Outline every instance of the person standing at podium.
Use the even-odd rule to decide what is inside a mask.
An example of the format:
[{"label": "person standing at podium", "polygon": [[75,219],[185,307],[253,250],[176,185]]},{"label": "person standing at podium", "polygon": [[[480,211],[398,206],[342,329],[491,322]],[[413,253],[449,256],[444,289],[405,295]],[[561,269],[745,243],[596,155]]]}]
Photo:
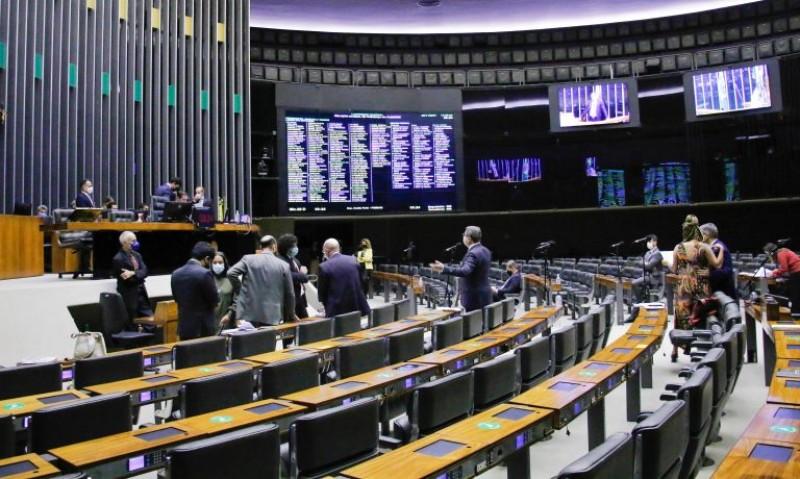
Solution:
[{"label": "person standing at podium", "polygon": [[81,180],[79,187],[79,191],[75,199],[74,203],[76,208],[92,208],[96,207],[93,197],[94,190],[92,181],[88,179]]},{"label": "person standing at podium", "polygon": [[200,338],[214,335],[216,331],[216,324],[215,311],[220,299],[215,280],[209,268],[215,255],[215,249],[207,242],[197,242],[192,250],[191,257],[186,264],[174,271],[171,277],[171,290],[178,307],[178,334],[181,340]]},{"label": "person standing at podium", "polygon": [[141,254],[137,251],[138,247],[138,242],[135,234],[130,231],[124,231],[119,238],[121,249],[112,259],[112,275],[117,279],[117,290],[122,297],[128,314],[128,319],[131,323],[135,318],[151,316],[153,315],[145,285],[145,280],[148,274],[147,268]]},{"label": "person standing at podium", "polygon": [[468,226],[462,236],[462,243],[467,247],[467,251],[459,266],[455,267],[446,266],[439,261],[429,265],[433,271],[462,278],[460,282],[460,291],[461,303],[466,312],[481,309],[492,302],[492,292],[489,280],[489,273],[491,261],[491,251],[481,244],[482,236],[481,228],[475,226]]}]

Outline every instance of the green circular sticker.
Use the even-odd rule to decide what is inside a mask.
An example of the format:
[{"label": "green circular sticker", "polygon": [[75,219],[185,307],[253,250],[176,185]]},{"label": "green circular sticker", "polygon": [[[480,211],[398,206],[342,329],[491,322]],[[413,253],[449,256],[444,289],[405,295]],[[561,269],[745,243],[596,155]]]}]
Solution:
[{"label": "green circular sticker", "polygon": [[593,371],[583,370],[578,373],[579,376],[586,377],[594,377],[598,374],[597,373]]},{"label": "green circular sticker", "polygon": [[213,372],[214,370],[214,368],[208,367],[203,367],[199,369],[200,372],[205,373]]},{"label": "green circular sticker", "polygon": [[482,423],[478,423],[477,427],[480,429],[485,430],[496,430],[501,428],[502,427],[500,423],[494,422],[480,422]]},{"label": "green circular sticker", "polygon": [[219,416],[215,416],[211,417],[210,422],[213,423],[218,424],[229,423],[233,421],[233,417],[232,416],[222,415],[217,415]]},{"label": "green circular sticker", "polygon": [[16,402],[14,403],[10,403],[3,405],[3,409],[7,411],[10,411],[20,409],[24,407],[24,403],[20,402]]},{"label": "green circular sticker", "polygon": [[770,427],[770,431],[772,432],[784,434],[792,434],[797,432],[798,428],[794,426],[788,425],[775,425]]}]

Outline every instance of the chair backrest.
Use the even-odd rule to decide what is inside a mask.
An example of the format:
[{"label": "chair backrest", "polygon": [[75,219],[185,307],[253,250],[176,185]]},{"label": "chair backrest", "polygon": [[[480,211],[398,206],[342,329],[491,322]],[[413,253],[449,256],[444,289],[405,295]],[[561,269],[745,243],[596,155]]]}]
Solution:
[{"label": "chair backrest", "polygon": [[137,352],[115,354],[103,357],[84,359],[76,361],[74,365],[74,387],[77,389],[82,389],[93,385],[138,377],[144,375],[143,358],[143,353],[141,351]]},{"label": "chair backrest", "polygon": [[0,416],[0,459],[11,457],[16,455],[15,448],[16,450],[16,435],[12,416],[4,415],[6,416]]},{"label": "chair backrest", "polygon": [[691,376],[681,385],[676,394],[677,397],[687,402],[689,409],[690,434],[695,435],[699,433],[709,422],[713,406],[713,373],[711,369],[707,368],[699,368],[693,372]]},{"label": "chair backrest", "polygon": [[463,321],[461,317],[457,317],[435,323],[434,325],[433,336],[434,349],[437,350],[445,348],[463,341]]},{"label": "chair backrest", "polygon": [[230,340],[229,346],[231,359],[238,359],[246,357],[275,351],[277,339],[276,334],[273,330],[267,329],[260,329],[252,331],[237,331],[229,334]]},{"label": "chair backrest", "polygon": [[248,403],[253,400],[254,384],[252,370],[248,368],[244,370],[210,376],[187,381],[181,386],[180,395],[181,412],[183,417],[194,416],[215,410],[226,408]]},{"label": "chair backrest", "polygon": [[328,318],[324,319],[309,321],[302,321],[298,324],[297,331],[297,339],[298,345],[306,344],[332,338],[333,318]]},{"label": "chair backrest", "polygon": [[108,211],[108,220],[112,222],[131,222],[135,221],[136,217],[136,213],[132,211],[124,210],[112,209]]},{"label": "chair backrest", "polygon": [[727,378],[730,385],[732,386],[738,371],[739,364],[743,359],[742,351],[739,350],[739,342],[736,331],[731,330],[720,337],[715,347],[719,347],[723,348],[725,352],[727,371]]},{"label": "chair backrest", "polygon": [[177,342],[173,349],[173,361],[175,369],[181,369],[206,364],[225,361],[227,358],[227,342],[225,337],[213,337]]},{"label": "chair backrest", "polygon": [[151,198],[150,214],[148,219],[151,221],[160,221],[164,211],[167,202],[171,200],[169,197],[152,195]]},{"label": "chair backrest", "polygon": [[111,336],[118,333],[123,330],[129,321],[127,310],[121,296],[117,291],[105,292],[100,293],[99,301],[101,313],[102,332],[107,342],[111,340]]},{"label": "chair backrest", "polygon": [[603,309],[599,308],[594,308],[590,313],[592,320],[592,336],[593,336],[590,356],[593,355],[601,349],[606,330],[605,319],[603,313]]},{"label": "chair backrest", "polygon": [[399,321],[407,318],[412,315],[412,305],[410,299],[406,299],[402,300],[393,302],[395,310],[395,321]]},{"label": "chair backrest", "polygon": [[593,337],[592,324],[592,316],[587,314],[577,319],[574,323],[576,330],[576,342],[577,349],[575,362],[578,363],[584,360],[590,356]]},{"label": "chair backrest", "polygon": [[516,303],[515,298],[509,297],[501,301],[503,304],[503,321],[506,322],[513,320],[515,316],[516,312]]},{"label": "chair backrest", "polygon": [[502,302],[496,302],[483,307],[484,323],[484,330],[487,331],[502,325],[503,321],[503,310],[504,306]]},{"label": "chair backrest", "polygon": [[308,476],[319,476],[342,468],[352,463],[377,454],[378,443],[379,403],[378,399],[363,399],[349,404],[301,416],[290,427],[290,456],[291,462],[289,477]]},{"label": "chair backrest", "polygon": [[5,399],[14,398],[55,391],[62,389],[61,366],[59,362],[51,362],[41,364],[21,366],[0,369],[0,400]]},{"label": "chair backrest", "polygon": [[474,373],[470,370],[448,376],[422,385],[417,388],[410,399],[408,416],[418,425],[420,435],[425,435],[471,414],[474,406]]},{"label": "chair backrest", "polygon": [[479,335],[483,333],[484,322],[483,319],[483,314],[482,310],[475,310],[468,313],[465,313],[461,315],[463,323],[463,339],[468,339]]},{"label": "chair backrest", "polygon": [[393,334],[388,336],[389,364],[394,364],[405,361],[420,356],[424,354],[424,328],[413,328],[413,329]]},{"label": "chair backrest", "polygon": [[392,304],[386,304],[384,305],[372,308],[370,312],[370,326],[374,327],[390,323],[395,320],[395,306]]},{"label": "chair backrest", "polygon": [[36,453],[44,453],[50,449],[65,445],[94,439],[131,430],[132,422],[130,394],[102,395],[83,400],[48,406],[33,413],[31,420],[31,437],[32,451]]},{"label": "chair backrest", "polygon": [[171,479],[214,479],[231,476],[233,466],[236,479],[278,479],[280,468],[280,431],[276,424],[266,424],[247,428],[180,445],[169,452],[167,464],[167,476]]},{"label": "chair backrest", "polygon": [[689,415],[688,406],[683,400],[675,400],[662,403],[661,407],[634,427],[632,434],[636,439],[638,458],[640,462],[640,477],[644,478],[663,479],[676,477],[689,439]]},{"label": "chair backrest", "polygon": [[74,209],[68,208],[60,208],[52,210],[53,221],[55,224],[59,224],[66,223],[69,217],[74,213]]},{"label": "chair backrest", "polygon": [[336,352],[336,364],[338,376],[341,379],[382,367],[388,364],[387,345],[385,338],[377,338],[370,340],[357,342],[339,347]]},{"label": "chair backrest", "polygon": [[550,363],[551,359],[551,343],[549,337],[538,337],[525,344],[518,347],[515,352],[520,358],[520,366],[521,380],[524,388],[529,388],[549,377],[550,377],[551,367]]},{"label": "chair backrest", "polygon": [[564,468],[555,478],[559,479],[634,479],[634,465],[635,451],[634,442],[631,435],[627,433],[617,433],[610,436],[601,444],[593,449],[588,453]]},{"label": "chair backrest", "polygon": [[315,354],[305,354],[298,357],[265,365],[261,370],[261,397],[265,399],[276,398],[299,391],[319,386],[320,382],[319,371],[319,356]]},{"label": "chair backrest", "polygon": [[474,379],[475,409],[483,410],[512,397],[519,393],[521,387],[520,366],[520,357],[515,354],[505,354],[501,356],[473,367]]},{"label": "chair backrest", "polygon": [[607,296],[601,304],[604,312],[605,331],[602,344],[603,349],[607,345],[613,325],[614,320],[613,316],[614,298],[611,296]]},{"label": "chair backrest", "polygon": [[559,374],[564,370],[574,365],[576,361],[577,349],[577,332],[575,326],[569,325],[567,327],[553,331],[550,336],[551,344],[553,375]]},{"label": "chair backrest", "polygon": [[358,311],[352,311],[352,312],[336,315],[333,319],[333,337],[338,337],[343,336],[357,332],[361,330],[361,313]]},{"label": "chair backrest", "polygon": [[712,372],[713,394],[714,405],[718,405],[724,398],[726,394],[728,385],[728,366],[727,364],[725,350],[719,347],[715,347],[708,351],[698,363],[698,367],[708,367]]}]

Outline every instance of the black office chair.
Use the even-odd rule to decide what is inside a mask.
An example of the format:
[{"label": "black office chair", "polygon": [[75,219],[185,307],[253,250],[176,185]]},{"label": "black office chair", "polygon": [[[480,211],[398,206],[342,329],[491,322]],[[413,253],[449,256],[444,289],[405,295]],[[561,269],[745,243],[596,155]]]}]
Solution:
[{"label": "black office chair", "polygon": [[453,345],[463,341],[463,321],[461,317],[457,317],[435,323],[433,327],[433,333],[432,338],[434,350],[439,350]]},{"label": "black office chair", "polygon": [[319,386],[320,382],[319,367],[319,354],[303,354],[302,356],[266,365],[261,369],[260,377],[261,397],[265,399],[276,398],[299,391]]},{"label": "black office chair", "polygon": [[16,435],[12,416],[4,415],[6,416],[0,416],[0,459],[16,456]]},{"label": "black office chair", "polygon": [[552,331],[550,336],[551,344],[551,362],[554,376],[573,366],[576,362],[577,346],[577,332],[575,326],[570,325],[564,328]]},{"label": "black office chair", "polygon": [[487,331],[491,330],[503,324],[503,310],[504,306],[502,302],[496,302],[483,307],[484,325],[484,330]]},{"label": "black office chair", "polygon": [[610,296],[606,296],[600,305],[602,307],[605,325],[605,331],[603,339],[602,347],[605,348],[608,342],[612,329],[614,322],[614,315],[613,317],[614,305],[615,299],[613,295],[608,295]]},{"label": "black office chair", "polygon": [[638,477],[658,479],[673,479],[678,477],[683,456],[689,437],[689,408],[685,401],[679,400],[663,402],[661,407],[638,422],[634,428],[632,434],[636,439],[636,446],[641,466]]},{"label": "black office chair", "polygon": [[720,423],[726,400],[730,393],[728,389],[729,385],[728,378],[728,371],[731,367],[727,361],[727,357],[723,348],[713,348],[707,352],[703,358],[699,361],[694,369],[688,368],[681,371],[680,376],[687,378],[693,374],[696,369],[706,367],[712,371],[713,392],[712,419],[707,443],[716,442],[722,439],[719,435]]},{"label": "black office chair", "polygon": [[59,362],[50,362],[48,363],[13,367],[0,369],[0,400],[20,397],[61,390],[62,389],[61,366]]},{"label": "black office chair", "polygon": [[227,357],[227,340],[223,337],[219,336],[179,342],[173,347],[173,361],[174,369],[180,369],[207,364],[226,361]]},{"label": "black office chair", "polygon": [[241,479],[278,479],[280,475],[280,431],[276,424],[266,424],[247,428],[180,445],[168,453],[166,477],[170,479],[216,479],[230,477]]},{"label": "black office chair", "polygon": [[606,328],[605,319],[601,308],[594,308],[590,313],[592,320],[592,344],[589,356],[590,357],[597,353],[602,347],[603,340],[606,332]]},{"label": "black office chair", "polygon": [[503,322],[507,322],[513,320],[515,316],[516,312],[516,301],[514,297],[509,297],[502,300],[503,306]]},{"label": "black office chair", "polygon": [[412,315],[412,305],[410,299],[403,299],[405,300],[397,301],[393,302],[395,310],[395,321],[399,321],[407,318]]},{"label": "black office chair", "polygon": [[685,450],[678,477],[682,479],[695,477],[701,465],[707,441],[711,427],[714,394],[713,385],[713,371],[709,368],[703,367],[693,372],[686,382],[682,384],[667,384],[667,390],[672,392],[662,394],[661,399],[666,400],[681,399],[687,403],[689,410],[689,439],[685,445]]},{"label": "black office chair", "polygon": [[106,342],[111,345],[125,349],[141,347],[151,343],[154,338],[154,333],[124,330],[131,325],[134,318],[128,318],[128,313],[124,303],[120,294],[116,292],[101,292],[99,300],[101,312],[101,318],[102,332]]},{"label": "black office chair", "polygon": [[444,377],[417,387],[408,399],[406,413],[394,421],[392,435],[404,443],[415,440],[419,437],[430,434],[448,425],[471,415],[474,407],[474,373],[470,370]]},{"label": "black office chair", "polygon": [[231,359],[239,359],[251,356],[275,351],[277,339],[276,334],[273,330],[265,329],[260,329],[253,331],[236,331],[229,334],[230,340],[230,355]]},{"label": "black office chair", "polygon": [[601,444],[593,449],[587,454],[567,466],[559,472],[555,479],[634,479],[634,467],[635,453],[634,442],[631,435],[627,433],[617,433],[610,436]]},{"label": "black office chair", "polygon": [[308,321],[303,321],[298,324],[297,331],[297,337],[298,345],[307,344],[332,338],[333,326],[333,318],[328,318],[326,319]]},{"label": "black office chair", "polygon": [[74,364],[74,387],[77,389],[83,389],[93,385],[133,378],[142,376],[144,373],[143,360],[143,355],[141,351],[137,352],[115,354],[103,357],[78,360]]},{"label": "black office chair", "polygon": [[208,412],[248,403],[253,401],[254,385],[252,369],[215,375],[207,377],[199,378],[185,382],[181,387],[179,396],[181,416],[183,418],[194,416]]},{"label": "black office chair", "polygon": [[130,431],[132,426],[131,403],[130,395],[126,393],[103,395],[82,400],[48,406],[33,413],[31,419],[31,451],[37,453],[44,453],[51,449],[66,445],[124,432]]},{"label": "black office chair", "polygon": [[136,213],[133,211],[114,209],[110,209],[107,213],[108,221],[113,222],[134,222],[136,219]]},{"label": "black office chair", "polygon": [[349,404],[301,416],[290,427],[288,445],[281,446],[281,457],[290,479],[301,478],[317,478],[332,474],[378,454],[379,433],[378,418],[379,403],[378,399],[363,399]]},{"label": "black office chair", "polygon": [[505,354],[494,359],[477,365],[472,368],[474,375],[474,410],[479,411],[485,410],[518,394],[521,387],[520,364],[520,357],[515,354]]},{"label": "black office chair", "polygon": [[575,359],[575,364],[582,362],[590,356],[592,344],[594,338],[592,328],[592,316],[587,314],[574,321],[574,326],[576,330],[576,345],[577,349]]},{"label": "black office chair", "polygon": [[393,334],[388,336],[389,364],[394,364],[418,357],[424,354],[424,328],[414,328],[409,330]]},{"label": "black office chair", "polygon": [[347,313],[338,315],[333,318],[333,337],[339,337],[354,333],[361,330],[361,313],[357,311]]},{"label": "black office chair", "polygon": [[372,308],[370,312],[370,327],[375,327],[390,323],[395,321],[395,305],[391,303]]},{"label": "black office chair", "polygon": [[484,322],[483,317],[483,310],[475,310],[468,313],[461,314],[461,318],[463,322],[463,339],[469,339],[477,336],[483,333]]},{"label": "black office chair", "polygon": [[387,344],[385,338],[377,338],[372,340],[362,341],[342,346],[337,349],[335,355],[335,362],[338,379],[342,379],[380,368],[388,364]]},{"label": "black office chair", "polygon": [[516,348],[515,352],[520,358],[521,390],[525,391],[542,382],[551,376],[551,342],[549,337],[537,337],[531,341]]}]

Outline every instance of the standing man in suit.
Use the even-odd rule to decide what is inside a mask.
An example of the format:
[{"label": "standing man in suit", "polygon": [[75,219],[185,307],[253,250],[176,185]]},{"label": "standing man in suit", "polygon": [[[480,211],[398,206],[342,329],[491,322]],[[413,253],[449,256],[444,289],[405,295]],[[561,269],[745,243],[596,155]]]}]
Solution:
[{"label": "standing man in suit", "polygon": [[131,325],[133,320],[138,317],[152,316],[153,314],[145,286],[145,280],[148,274],[148,270],[138,249],[138,242],[135,234],[130,231],[124,231],[119,238],[121,249],[112,259],[112,274],[117,280],[117,290],[121,296],[125,305]]},{"label": "standing man in suit", "polygon": [[648,300],[644,297],[645,285],[646,280],[651,292],[659,289],[663,286],[664,275],[663,256],[658,247],[658,238],[654,233],[647,235],[647,241],[646,245],[648,249],[644,256],[644,266],[645,276],[640,277],[633,280],[632,286],[637,303]]},{"label": "standing man in suit", "polygon": [[215,255],[215,249],[207,242],[197,242],[192,250],[191,257],[185,265],[174,271],[171,277],[171,289],[178,307],[178,333],[181,340],[192,339],[214,335],[216,331],[215,309],[219,301],[219,296],[214,278],[209,267]]},{"label": "standing man in suit", "polygon": [[323,245],[323,253],[325,260],[320,266],[318,282],[318,293],[319,301],[324,305],[326,318],[359,310],[362,316],[369,315],[370,309],[362,287],[360,272],[357,260],[352,256],[341,254],[339,241],[330,237]]},{"label": "standing man in suit", "polygon": [[93,198],[93,194],[94,190],[92,181],[88,179],[83,179],[79,186],[79,191],[75,199],[75,208],[95,208],[96,206]]},{"label": "standing man in suit", "polygon": [[446,266],[438,261],[430,265],[433,271],[462,278],[460,282],[460,291],[461,303],[466,312],[481,309],[492,302],[492,292],[489,281],[489,274],[491,259],[491,251],[481,244],[482,236],[481,228],[474,226],[468,226],[462,236],[462,242],[467,248],[467,252],[458,267]]},{"label": "standing man in suit", "polygon": [[177,198],[177,193],[182,185],[182,180],[178,177],[172,177],[168,182],[158,187],[153,194],[155,196],[166,197],[170,199],[170,201],[175,201]]},{"label": "standing man in suit", "polygon": [[298,243],[298,238],[292,234],[284,234],[277,239],[277,257],[287,263],[290,268],[293,284],[293,288],[295,299],[295,314],[300,320],[308,317],[307,307],[308,305],[304,285],[309,282],[307,267],[300,264],[297,256],[299,252]]},{"label": "standing man in suit", "polygon": [[[288,264],[275,256],[277,241],[273,236],[267,235],[261,238],[261,253],[246,255],[228,271],[228,277],[238,294],[233,308],[236,321],[247,321],[256,327],[279,324],[284,321],[291,321],[295,319],[295,300],[291,272]],[[233,319],[227,314],[221,321],[223,325]]]},{"label": "standing man in suit", "polygon": [[509,294],[519,294],[522,290],[522,279],[519,266],[515,261],[509,260],[506,264],[506,271],[508,275],[508,278],[500,289],[492,288],[494,301],[501,301]]}]

